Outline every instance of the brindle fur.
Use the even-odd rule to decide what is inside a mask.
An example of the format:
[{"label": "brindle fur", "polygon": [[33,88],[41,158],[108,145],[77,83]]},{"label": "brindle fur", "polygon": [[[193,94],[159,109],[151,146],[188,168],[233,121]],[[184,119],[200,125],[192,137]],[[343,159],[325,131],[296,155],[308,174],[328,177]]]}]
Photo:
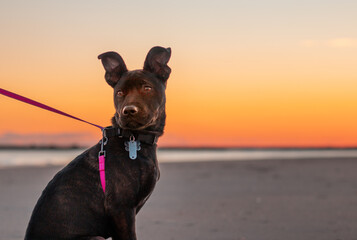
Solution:
[{"label": "brindle fur", "polygon": [[[54,177],[48,184],[38,201],[33,211],[27,230],[25,239],[103,239],[111,237],[115,240],[135,240],[135,217],[152,192],[159,177],[159,169],[156,154],[156,145],[141,143],[141,149],[136,160],[130,160],[124,145],[125,138],[111,137],[105,147],[106,155],[106,191],[104,195],[100,182],[98,166],[98,153],[100,149],[100,143],[95,145],[77,157],[58,173]],[[172,70],[167,66],[171,53],[170,48],[154,47],[149,52],[145,61],[143,70],[128,71],[123,60],[120,55],[114,52],[103,53],[99,56],[106,71],[105,80],[114,88],[114,103],[116,111],[112,121],[113,126],[128,129],[138,133],[142,131],[154,133],[159,136],[163,134],[165,122],[165,94],[166,82]],[[123,114],[125,106],[135,106],[138,112]]]}]

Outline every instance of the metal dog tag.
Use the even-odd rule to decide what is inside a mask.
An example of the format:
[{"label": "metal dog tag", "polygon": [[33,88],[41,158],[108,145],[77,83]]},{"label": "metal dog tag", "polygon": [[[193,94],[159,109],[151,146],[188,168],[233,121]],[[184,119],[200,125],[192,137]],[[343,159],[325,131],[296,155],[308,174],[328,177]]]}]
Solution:
[{"label": "metal dog tag", "polygon": [[131,136],[130,139],[130,141],[125,142],[125,148],[129,153],[129,155],[130,159],[135,160],[137,157],[137,151],[139,151],[141,149],[140,142],[135,140],[134,136]]}]

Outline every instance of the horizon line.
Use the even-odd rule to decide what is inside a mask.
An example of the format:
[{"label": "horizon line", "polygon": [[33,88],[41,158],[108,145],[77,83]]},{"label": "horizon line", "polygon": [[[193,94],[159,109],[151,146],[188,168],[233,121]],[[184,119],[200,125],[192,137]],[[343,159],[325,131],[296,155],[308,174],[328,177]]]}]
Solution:
[{"label": "horizon line", "polygon": [[[166,146],[158,147],[158,149],[163,150],[330,150],[357,150],[357,146],[315,146],[292,146],[294,145],[288,146],[211,146],[205,145],[207,146],[201,145],[203,146]],[[40,145],[32,144],[22,145],[0,144],[0,150],[63,150],[86,149],[92,146],[83,146],[74,144],[66,146],[58,145]]]}]

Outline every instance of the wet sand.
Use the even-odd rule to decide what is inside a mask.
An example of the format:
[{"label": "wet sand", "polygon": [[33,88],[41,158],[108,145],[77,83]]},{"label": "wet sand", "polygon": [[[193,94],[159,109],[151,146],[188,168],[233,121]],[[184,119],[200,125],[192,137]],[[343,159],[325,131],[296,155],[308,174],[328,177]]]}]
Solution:
[{"label": "wet sand", "polygon": [[[161,178],[152,196],[137,217],[137,239],[161,239],[180,240],[184,239],[225,240],[304,240],[308,239],[335,240],[357,239],[357,157],[329,159],[271,160],[181,163],[161,163]],[[0,169],[0,239],[13,240],[23,239],[27,224],[32,210],[42,190],[48,182],[61,167],[23,167]]]}]

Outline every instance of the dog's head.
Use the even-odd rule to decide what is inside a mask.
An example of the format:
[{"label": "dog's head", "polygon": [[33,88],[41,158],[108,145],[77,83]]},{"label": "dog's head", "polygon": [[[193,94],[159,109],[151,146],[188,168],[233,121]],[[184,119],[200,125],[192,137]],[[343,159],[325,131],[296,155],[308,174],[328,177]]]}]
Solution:
[{"label": "dog's head", "polygon": [[107,52],[98,56],[102,63],[106,71],[105,78],[108,84],[114,88],[114,103],[116,112],[112,120],[114,126],[118,126],[124,129],[157,131],[162,133],[165,123],[165,104],[166,100],[165,95],[166,83],[172,70],[167,65],[171,55],[171,48],[153,47],[149,52],[145,60],[143,70],[128,71],[122,58],[117,52]]}]

